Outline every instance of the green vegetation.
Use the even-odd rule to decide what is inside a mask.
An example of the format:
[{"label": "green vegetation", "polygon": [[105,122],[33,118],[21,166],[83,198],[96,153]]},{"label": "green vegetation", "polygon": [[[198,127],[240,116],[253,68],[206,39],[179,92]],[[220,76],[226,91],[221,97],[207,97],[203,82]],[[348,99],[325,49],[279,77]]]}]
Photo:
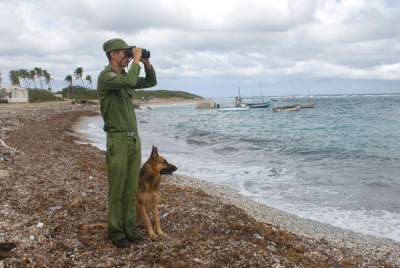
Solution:
[{"label": "green vegetation", "polygon": [[159,90],[146,90],[148,91],[140,90],[136,90],[134,94],[134,98],[137,99],[142,99],[142,97],[146,99],[157,98],[174,98],[193,99],[202,99],[202,97],[197,95],[182,91]]},{"label": "green vegetation", "polygon": [[57,101],[61,101],[63,99],[57,97],[53,94],[46,90],[38,89],[28,89],[28,100],[30,103],[37,102]]},{"label": "green vegetation", "polygon": [[[149,91],[139,90],[134,92],[133,98],[141,100],[143,96],[146,100],[154,98],[173,98],[194,99],[202,98],[203,97],[182,91],[177,91],[161,90]],[[98,99],[97,91],[88,89],[80,86],[69,86],[62,89],[61,93],[65,98],[74,99],[85,99],[89,100],[94,99]]]},{"label": "green vegetation", "polygon": [[97,91],[95,90],[91,90],[84,87],[78,86],[70,86],[63,88],[61,92],[58,92],[62,94],[64,98],[75,99],[79,99],[77,100],[84,99],[90,100],[93,99],[98,99]]}]

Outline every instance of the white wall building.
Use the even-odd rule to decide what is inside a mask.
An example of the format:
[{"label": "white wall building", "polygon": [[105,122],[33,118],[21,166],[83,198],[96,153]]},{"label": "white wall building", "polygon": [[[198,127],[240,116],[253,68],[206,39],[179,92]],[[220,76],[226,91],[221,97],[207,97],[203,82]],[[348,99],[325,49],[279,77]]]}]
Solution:
[{"label": "white wall building", "polygon": [[28,102],[28,91],[26,88],[16,87],[1,87],[0,90],[0,96],[1,102],[7,102],[11,103],[22,102]]}]

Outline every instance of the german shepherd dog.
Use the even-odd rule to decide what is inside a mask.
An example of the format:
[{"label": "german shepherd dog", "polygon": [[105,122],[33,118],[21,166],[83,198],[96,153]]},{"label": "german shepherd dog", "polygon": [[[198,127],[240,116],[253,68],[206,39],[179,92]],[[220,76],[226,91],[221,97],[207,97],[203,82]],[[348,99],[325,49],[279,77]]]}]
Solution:
[{"label": "german shepherd dog", "polygon": [[[140,171],[139,182],[139,189],[137,199],[137,216],[143,219],[147,234],[149,239],[156,239],[158,236],[163,237],[167,235],[162,230],[160,226],[159,212],[158,208],[160,200],[160,182],[163,174],[171,174],[178,169],[177,167],[167,162],[167,160],[158,154],[158,148],[153,146],[150,157],[148,159],[143,165]],[[153,225],[150,220],[150,211],[153,215]]]}]

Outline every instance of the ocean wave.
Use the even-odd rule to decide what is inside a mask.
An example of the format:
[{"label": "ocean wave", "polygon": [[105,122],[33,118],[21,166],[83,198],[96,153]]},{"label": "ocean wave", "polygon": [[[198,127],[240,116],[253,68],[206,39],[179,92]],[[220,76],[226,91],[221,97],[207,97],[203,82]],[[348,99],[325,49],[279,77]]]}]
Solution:
[{"label": "ocean wave", "polygon": [[364,185],[370,187],[374,189],[377,188],[385,188],[392,189],[397,186],[398,187],[400,188],[400,184],[390,181],[390,182],[381,180],[383,181],[377,181],[363,182]]},{"label": "ocean wave", "polygon": [[186,141],[188,144],[199,146],[207,146],[212,145],[215,143],[208,141],[196,139],[191,137],[192,138],[187,138]]},{"label": "ocean wave", "polygon": [[224,147],[219,148],[215,148],[212,150],[216,153],[223,154],[223,153],[236,152],[240,150],[239,148],[231,146],[226,146]]}]

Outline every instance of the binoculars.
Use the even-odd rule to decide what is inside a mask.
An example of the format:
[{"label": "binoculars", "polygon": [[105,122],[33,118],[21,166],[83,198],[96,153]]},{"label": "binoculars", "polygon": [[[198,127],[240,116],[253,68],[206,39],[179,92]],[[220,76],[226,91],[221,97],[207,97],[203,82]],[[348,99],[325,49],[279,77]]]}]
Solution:
[{"label": "binoculars", "polygon": [[[142,48],[142,54],[141,59],[146,59],[150,58],[150,51]],[[133,47],[126,49],[124,51],[126,57],[131,58],[133,57],[132,48],[135,48]]]}]

